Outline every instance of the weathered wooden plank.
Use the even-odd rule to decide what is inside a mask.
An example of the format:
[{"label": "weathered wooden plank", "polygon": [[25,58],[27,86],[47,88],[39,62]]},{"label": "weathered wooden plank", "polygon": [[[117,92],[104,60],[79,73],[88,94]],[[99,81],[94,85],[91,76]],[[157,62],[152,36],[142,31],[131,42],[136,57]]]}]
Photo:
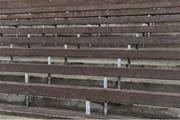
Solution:
[{"label": "weathered wooden plank", "polygon": [[42,7],[59,6],[74,6],[85,5],[89,5],[106,4],[129,4],[136,3],[153,2],[172,2],[172,1],[176,2],[178,0],[150,0],[152,1],[148,0],[102,0],[104,1],[94,0],[89,1],[83,0],[67,0],[69,1],[63,0],[51,0],[53,1],[45,0],[40,0],[42,1],[36,0],[30,0],[32,1],[26,0],[0,0],[0,9],[4,9],[11,8],[9,9],[16,8],[20,8],[37,7]]},{"label": "weathered wooden plank", "polygon": [[113,89],[93,88],[82,87],[72,86],[53,85],[37,84],[32,84],[16,83],[0,82],[0,93],[17,94],[27,95],[38,96],[59,97],[57,98],[69,98],[76,99],[89,100],[97,102],[102,102],[121,103],[132,104],[151,105],[155,106],[172,107],[179,108],[180,106],[180,96],[179,94],[171,93],[149,92],[143,91],[135,91],[125,90]]},{"label": "weathered wooden plank", "polygon": [[131,78],[144,78],[153,79],[172,80],[180,80],[180,70],[176,69],[169,70],[161,69],[150,69],[132,68],[124,68],[106,67],[90,67],[70,66],[52,65],[26,64],[0,64],[0,71],[3,72],[16,72],[35,73],[49,73],[56,74],[75,75],[79,75],[98,76],[117,77],[119,76]]},{"label": "weathered wooden plank", "polygon": [[[61,0],[55,0],[51,1],[47,0],[40,0],[42,1],[36,0],[30,0],[32,1],[24,0],[1,0],[0,2],[1,4],[0,9],[14,8],[37,7],[41,7],[58,6],[70,6],[87,5],[102,4],[106,3],[104,4],[118,4],[127,3],[125,4],[129,3],[150,2],[149,0],[132,0],[134,1],[130,0],[102,0],[104,1],[94,0],[89,1],[81,0],[67,0],[69,1]],[[162,0],[154,0],[154,2],[162,2]],[[170,0],[166,0],[167,3]]]},{"label": "weathered wooden plank", "polygon": [[74,12],[70,12],[46,13],[27,14],[14,14],[4,15],[0,15],[0,19],[2,20],[4,19],[8,20],[11,19],[40,19],[57,18],[72,18],[81,17],[79,18],[88,17],[100,17],[98,16],[110,17],[115,16],[113,17],[120,16],[127,16],[144,15],[162,15],[175,14],[179,14],[180,8],[180,7],[174,7],[172,8],[151,9],[137,9],[119,10],[101,11],[88,11]]},{"label": "weathered wooden plank", "polygon": [[178,36],[160,36],[142,37],[138,37],[124,36],[121,36],[117,37],[79,37],[81,38],[73,37],[32,37],[28,38],[22,37],[17,38],[15,37],[0,37],[0,43],[2,43],[5,45],[14,44],[18,45],[33,44],[56,44],[68,44],[73,45],[80,44],[84,44],[103,45],[179,45],[180,43],[180,37]]},{"label": "weathered wooden plank", "polygon": [[78,25],[95,24],[118,24],[135,23],[156,23],[173,22],[180,22],[180,15],[162,15],[160,16],[137,16],[119,17],[101,18],[83,18],[65,19],[40,19],[22,20],[0,20],[0,25],[3,26],[25,26],[42,25],[71,25],[75,24]]},{"label": "weathered wooden plank", "polygon": [[78,6],[71,6],[55,7],[38,8],[34,8],[10,9],[1,9],[0,14],[13,14],[30,13],[45,13],[58,12],[75,11],[93,11],[114,10],[127,9],[131,9],[146,8],[157,8],[180,7],[180,1],[175,1],[177,2],[155,2],[145,3],[129,4],[112,4],[106,5],[108,4],[102,5],[92,5]]},{"label": "weathered wooden plank", "polygon": [[21,49],[15,48],[16,49],[8,48],[0,48],[0,55],[3,56],[41,56],[64,57],[68,57],[87,58],[117,58],[128,59],[126,58],[133,59],[156,59],[180,60],[180,51],[170,51],[152,50],[105,50],[107,49],[99,50],[94,50],[82,49],[84,50],[76,49],[67,49],[69,50],[61,49],[27,49],[19,48]]},{"label": "weathered wooden plank", "polygon": [[130,27],[77,27],[59,28],[0,28],[0,33],[7,34],[28,34],[35,33],[39,34],[46,33],[54,33],[71,34],[88,33],[135,33],[152,32],[152,33],[154,32],[158,33],[165,32],[165,33],[170,32],[180,32],[180,27],[178,26],[134,26]]}]

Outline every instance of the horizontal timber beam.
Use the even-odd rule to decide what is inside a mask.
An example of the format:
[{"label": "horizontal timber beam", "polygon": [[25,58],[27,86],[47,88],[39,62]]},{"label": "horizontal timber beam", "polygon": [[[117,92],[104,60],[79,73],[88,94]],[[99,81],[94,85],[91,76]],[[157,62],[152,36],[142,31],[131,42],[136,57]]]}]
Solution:
[{"label": "horizontal timber beam", "polygon": [[0,93],[17,94],[23,95],[42,96],[50,97],[67,98],[76,99],[89,100],[97,102],[102,102],[121,103],[132,104],[151,105],[155,106],[172,107],[179,108],[180,106],[180,94],[170,93],[151,92],[141,91],[120,90],[116,89],[112,89],[94,88],[81,87],[73,86],[61,86],[55,85],[35,84],[16,83],[0,82]]},{"label": "horizontal timber beam", "polygon": [[79,44],[84,44],[103,45],[105,44],[110,45],[180,45],[180,37],[178,36],[158,36],[144,37],[122,36],[118,36],[116,37],[79,37],[81,38],[73,37],[32,37],[28,38],[22,37],[16,38],[18,37],[0,37],[0,43],[2,43],[5,45],[13,44],[17,45],[34,44],[68,44],[72,45]]},{"label": "horizontal timber beam", "polygon": [[144,3],[128,4],[114,4],[98,5],[90,5],[80,6],[76,6],[54,7],[48,7],[42,8],[44,7],[34,8],[27,8],[11,9],[2,9],[0,10],[0,14],[13,14],[30,13],[44,13],[57,12],[74,11],[95,11],[112,10],[129,9],[136,9],[141,8],[139,9],[148,8],[161,8],[176,7],[180,7],[180,2],[178,1],[174,1],[176,2],[156,2]]},{"label": "horizontal timber beam", "polygon": [[180,32],[180,26],[134,26],[132,27],[79,27],[61,28],[0,28],[0,33],[5,34],[32,34],[37,33],[35,34],[50,33],[54,33],[71,34],[90,33],[140,33],[147,32],[158,33],[165,32],[163,33],[172,32]]},{"label": "horizontal timber beam", "polygon": [[46,57],[50,56],[55,57],[64,57],[83,58],[113,58],[118,59],[116,58],[127,59],[151,59],[176,60],[180,60],[180,51],[171,51],[153,50],[104,50],[106,49],[99,50],[93,49],[95,50],[81,49],[83,50],[79,49],[32,49],[14,48],[0,48],[0,55],[3,56],[42,56]]},{"label": "horizontal timber beam", "polygon": [[107,67],[89,67],[91,66],[85,67],[75,66],[51,65],[33,64],[0,64],[0,71],[3,72],[16,72],[35,73],[48,73],[57,74],[74,75],[78,75],[97,76],[118,77],[121,76],[121,77],[134,78],[142,78],[153,79],[172,80],[180,80],[180,70],[174,69],[170,70],[160,69],[150,69],[132,68],[125,68]]}]

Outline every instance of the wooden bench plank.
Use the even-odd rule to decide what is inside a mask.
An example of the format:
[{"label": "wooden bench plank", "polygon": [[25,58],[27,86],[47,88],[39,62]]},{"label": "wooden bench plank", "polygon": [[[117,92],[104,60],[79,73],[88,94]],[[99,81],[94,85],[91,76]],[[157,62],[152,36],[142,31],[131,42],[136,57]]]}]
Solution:
[{"label": "wooden bench plank", "polygon": [[1,9],[0,14],[12,14],[29,13],[44,13],[57,12],[74,11],[93,11],[114,10],[127,9],[131,9],[146,8],[157,8],[180,7],[180,2],[178,1],[174,2],[157,2],[145,3],[129,4],[121,4],[99,5],[93,5],[77,6],[79,7],[73,6],[58,7],[54,7],[38,8],[33,8],[11,9]]},{"label": "wooden bench plank", "polygon": [[68,50],[62,49],[20,49],[4,48],[0,48],[0,55],[3,56],[44,56],[49,57],[47,56],[56,57],[63,57],[88,58],[111,58],[132,59],[154,59],[173,60],[180,60],[180,51],[171,51],[153,50],[113,50],[105,50],[107,49],[99,50],[94,50],[82,49],[84,50],[76,49],[66,49]]},{"label": "wooden bench plank", "polygon": [[173,32],[180,32],[180,27],[178,26],[133,26],[131,27],[77,27],[59,28],[2,28],[0,29],[0,33],[5,34],[31,34],[35,33],[40,34],[45,33],[49,33],[56,34],[54,33],[71,34],[90,33],[135,33],[152,32],[158,33],[164,32],[162,33]]},{"label": "wooden bench plank", "polygon": [[144,15],[163,15],[174,14],[178,14],[180,13],[179,11],[180,7],[173,7],[175,8],[170,8],[152,9],[135,9],[123,10],[119,10],[101,11],[89,11],[73,12],[69,12],[51,13],[47,13],[25,14],[18,14],[0,15],[0,19],[19,19],[39,19],[56,18],[72,18],[81,17],[79,18],[88,17],[97,17],[102,16],[106,17],[127,16]]},{"label": "wooden bench plank", "polygon": [[69,1],[61,0],[62,1],[56,0],[51,1],[47,0],[40,0],[42,1],[36,0],[30,0],[32,1],[26,0],[0,0],[1,5],[0,8],[1,9],[5,9],[20,8],[37,7],[42,7],[59,6],[74,6],[85,5],[89,5],[106,4],[129,4],[136,3],[153,2],[172,2],[172,1],[176,2],[178,0],[150,0],[152,1],[148,0],[102,0],[104,1],[94,0],[89,1],[83,0],[67,0]]},{"label": "wooden bench plank", "polygon": [[[62,4],[71,4],[74,6],[67,6],[60,4],[53,6],[44,3],[40,5],[41,1],[36,4],[29,0],[30,6],[26,7],[28,2],[23,1],[11,4],[12,8],[6,8],[7,2],[3,2],[0,0],[1,5],[0,8],[0,26],[12,26],[16,27],[20,26],[43,25],[70,25],[74,24],[78,25],[85,24],[113,24],[136,23],[149,23],[180,22],[179,9],[180,11],[180,1],[176,0],[171,1],[166,0],[166,2],[159,0],[155,2],[136,3],[132,4],[127,1],[122,4],[117,4],[118,0],[113,1],[107,0],[110,3],[117,3],[115,4],[105,4],[101,1],[95,2],[99,4],[92,5],[94,1],[90,1],[91,4],[85,3],[85,1],[80,0],[76,0],[72,2],[66,1]],[[120,90],[97,88],[93,88],[66,86],[62,86],[18,83],[10,83],[0,82],[0,92],[6,93],[41,96],[58,97],[88,100],[102,102],[137,104],[170,107],[179,107],[180,95],[172,93],[165,93],[153,92]],[[131,68],[103,67],[74,66],[62,65],[23,64],[0,64],[0,72],[43,73],[73,75],[82,75],[95,76],[141,78],[150,79],[173,80],[180,80],[180,69],[153,69]],[[69,57],[106,58],[139,59],[157,59],[180,60],[180,51],[159,51],[113,50],[94,50],[50,49],[2,49],[0,51],[0,55],[5,56],[20,56]],[[123,37],[119,36],[113,37],[83,37],[77,38],[73,37],[47,38],[43,37],[29,38],[7,38],[1,37],[0,42],[11,43],[12,45],[13,41],[20,44],[33,43],[56,43],[66,44],[71,43],[76,44],[83,43],[92,44],[92,43],[99,44],[112,44],[117,43],[127,45],[131,43],[138,45],[147,44],[171,44],[176,45],[180,43],[179,36],[172,36],[168,36],[136,37]],[[103,33],[107,34],[116,33],[161,33],[180,32],[180,26],[144,26],[122,27],[84,27],[62,28],[0,28],[0,33],[5,34],[40,34],[44,33],[51,34],[74,34],[72,35],[87,33]],[[55,20],[56,17],[65,18],[72,17],[77,19],[69,19]],[[6,20],[9,19],[25,19],[23,18],[37,19],[35,20]],[[73,2],[78,1],[80,6],[75,6]],[[137,0],[135,1],[143,2],[143,0]],[[85,18],[86,17],[97,17],[95,18]],[[75,17],[85,17],[82,19]],[[111,18],[102,18],[106,16]],[[45,18],[54,18],[50,20]],[[23,8],[19,8],[20,4]],[[38,39],[42,39],[39,42]]]},{"label": "wooden bench plank", "polygon": [[132,68],[124,68],[106,67],[93,67],[87,66],[89,67],[71,66],[53,65],[27,64],[0,64],[0,71],[3,72],[16,72],[35,73],[49,73],[56,74],[75,75],[80,75],[97,76],[116,77],[122,76],[120,77],[137,78],[158,79],[167,80],[180,80],[180,70],[176,69],[169,70],[161,69],[150,69]]},{"label": "wooden bench plank", "polygon": [[63,19],[41,19],[23,20],[0,20],[0,25],[3,26],[25,26],[42,25],[74,25],[74,24],[78,25],[95,24],[97,25],[102,24],[119,24],[136,23],[156,23],[173,22],[180,22],[180,15],[162,15],[160,16],[137,16],[119,17],[101,18],[85,18]]},{"label": "wooden bench plank", "polygon": [[125,90],[113,89],[93,88],[84,87],[70,86],[53,85],[37,84],[14,83],[1,82],[0,83],[0,93],[17,94],[27,95],[38,96],[59,97],[57,98],[69,98],[76,99],[89,100],[97,102],[102,102],[121,103],[132,104],[151,105],[155,106],[172,107],[179,108],[180,106],[180,94],[170,93],[151,92],[141,91],[135,91]]},{"label": "wooden bench plank", "polygon": [[31,14],[14,14],[4,15],[0,15],[0,18],[1,20],[6,19],[6,20],[13,19],[40,19],[57,18],[74,18],[78,17],[82,18],[87,17],[100,17],[98,16],[110,17],[115,16],[113,17],[120,16],[127,16],[144,15],[162,15],[175,14],[179,14],[180,7],[173,7],[175,8],[170,8],[152,9],[135,9],[123,10],[119,10],[101,11],[91,11],[75,12],[71,12],[65,13],[67,12],[55,13],[49,13]]},{"label": "wooden bench plank", "polygon": [[178,36],[160,36],[142,37],[137,37],[125,36],[121,36],[119,37],[79,37],[81,38],[73,37],[56,37],[58,38],[52,37],[32,37],[28,38],[22,37],[17,38],[15,37],[0,37],[0,43],[2,43],[5,45],[14,44],[18,45],[33,44],[56,44],[71,44],[69,45],[83,44],[104,45],[102,44],[113,45],[180,45],[180,37]]}]

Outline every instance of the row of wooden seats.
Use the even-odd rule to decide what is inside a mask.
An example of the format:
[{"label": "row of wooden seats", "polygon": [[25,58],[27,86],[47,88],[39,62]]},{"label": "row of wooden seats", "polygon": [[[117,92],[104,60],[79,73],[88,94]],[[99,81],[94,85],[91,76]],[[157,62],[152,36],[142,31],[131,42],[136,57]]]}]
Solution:
[{"label": "row of wooden seats", "polygon": [[[138,3],[142,3],[159,2],[169,2],[169,0],[150,0],[152,1],[148,0],[102,0],[104,1],[93,0],[86,2],[88,1],[76,0],[67,0],[69,1],[62,0],[58,1],[60,0],[41,0],[43,1],[34,0],[28,1],[30,0],[1,0],[1,4],[0,8],[2,9],[6,9],[9,8],[7,9],[11,8],[9,9],[16,8],[29,8],[34,7],[32,8],[37,7],[46,7],[63,6],[75,6],[92,5],[96,5],[94,4],[98,5],[111,4],[127,4]],[[176,0],[170,0],[173,1],[178,1]]]},{"label": "row of wooden seats", "polygon": [[[129,0],[123,3],[123,0],[115,0],[113,5],[113,1],[105,0],[111,3],[107,5],[103,3],[91,5],[83,4],[80,6],[61,6],[65,1],[63,3],[56,1],[48,7],[46,3],[39,2],[39,6],[25,1],[17,0],[12,8],[6,8],[6,7],[10,1],[1,1],[2,5],[0,5],[0,35],[1,33],[0,41],[3,45],[18,44],[16,45],[29,44],[62,44],[71,45],[92,44],[123,45],[125,46],[134,45],[138,48],[144,45],[179,45],[180,41],[178,35],[172,35],[172,33],[179,33],[180,29],[177,22],[180,21],[179,11],[180,7],[180,3],[176,0],[171,1],[167,0],[164,2],[160,0],[149,1],[147,0],[139,0],[135,3]],[[30,96],[43,96],[88,100],[95,102],[106,102],[117,103],[136,104],[179,108],[180,95],[177,93],[169,93],[142,91],[102,88],[93,88],[69,86],[22,83],[0,82],[0,93],[19,94]],[[9,63],[4,64],[0,63],[0,72],[12,72],[35,73],[63,74],[68,75],[102,76],[105,77],[116,77],[137,78],[152,79],[171,80],[171,81],[180,79],[180,69],[165,69],[159,68],[155,69],[145,68],[136,68],[100,67],[61,65],[29,64]],[[39,56],[43,57],[86,58],[100,58],[129,59],[172,60],[180,60],[180,51],[174,50],[120,50],[109,50],[104,48],[100,50],[94,49],[56,49],[38,48],[34,49],[22,48],[0,48],[0,56]],[[24,8],[18,8],[20,4],[24,5]],[[30,8],[26,8],[30,4]],[[77,25],[85,25],[80,27]],[[163,35],[155,35],[158,33]],[[173,25],[174,22],[178,25]],[[92,0],[96,3],[98,1]],[[85,2],[81,0],[76,0],[79,1]],[[66,25],[64,27],[60,25]]]},{"label": "row of wooden seats", "polygon": [[[59,11],[56,9],[51,13],[47,13],[47,11],[40,13],[36,14],[36,8],[33,13],[30,9],[30,15],[29,12],[25,12],[24,9],[17,9],[21,11],[17,14],[12,14],[12,9],[9,10],[9,13],[5,11],[1,10],[0,21],[0,26],[2,27],[0,33],[3,34],[32,34],[36,33],[41,34],[39,33],[64,34],[76,34],[93,33],[97,34],[110,33],[145,33],[149,32],[154,33],[160,33],[179,32],[179,26],[149,26],[148,24],[152,23],[156,24],[160,23],[179,22],[179,17],[177,7],[174,6],[179,4],[176,2],[171,2],[174,4],[166,4],[160,9],[145,9],[145,10],[140,7],[142,9],[133,9],[127,4],[122,4],[125,5],[124,9],[115,12],[117,15],[114,16],[111,10],[110,11],[106,11],[108,14],[104,16],[104,15],[96,11],[92,11],[94,8],[90,11],[84,11],[82,12],[90,13],[94,14],[92,18],[78,18],[81,17],[91,17],[87,14],[82,13],[83,16],[79,16],[82,11],[79,12],[69,11],[64,10],[65,13],[62,12],[54,14]],[[57,38],[51,38],[52,42],[63,44],[65,43],[70,44],[82,43],[95,44],[99,43],[110,44],[116,44],[131,45],[138,44],[143,45],[150,44],[170,44],[174,45],[178,44],[178,36],[158,36],[144,37],[140,35],[140,37],[132,36],[121,36],[120,40],[115,36],[107,36],[100,35],[103,37],[84,37],[83,34],[81,38],[68,37],[64,38],[65,37]],[[72,28],[56,28],[58,24],[59,25],[84,25],[91,24],[89,25],[112,24],[126,24],[129,23],[145,23],[146,26],[118,27],[104,27],[100,28],[94,27],[84,27],[76,29],[76,27]],[[18,42],[15,38],[0,38],[1,43],[7,44],[11,42],[11,43],[16,44],[20,44],[26,42],[26,41],[34,43],[50,43],[48,38],[39,38],[39,40],[36,38],[17,38],[20,39]],[[21,26],[35,26],[40,25],[44,26],[48,25],[55,26],[55,28],[47,28],[42,29],[32,28],[21,28]],[[171,13],[167,13],[167,9],[171,9],[177,12]],[[132,10],[134,12],[131,17],[131,14],[127,14],[124,10],[128,12]],[[16,28],[7,28],[2,26],[13,26]],[[139,3],[134,5],[139,7],[143,3]],[[122,17],[121,11],[127,15]],[[157,13],[155,12],[160,10],[164,13]],[[149,3],[146,5],[152,6],[153,3]],[[143,13],[137,14],[139,10]],[[34,15],[39,17],[34,19]],[[65,18],[63,19],[53,19],[55,18]],[[108,42],[110,38],[112,42]],[[152,14],[149,12],[146,11],[152,11]],[[117,6],[116,4],[117,8],[122,5]],[[173,40],[167,40],[171,38]],[[103,10],[99,12],[104,12]],[[9,19],[7,20],[2,20],[4,19]],[[15,19],[13,20],[8,20],[10,19]],[[19,41],[22,39],[24,41]],[[102,6],[97,7],[101,8]],[[45,13],[45,15],[42,14]]]}]

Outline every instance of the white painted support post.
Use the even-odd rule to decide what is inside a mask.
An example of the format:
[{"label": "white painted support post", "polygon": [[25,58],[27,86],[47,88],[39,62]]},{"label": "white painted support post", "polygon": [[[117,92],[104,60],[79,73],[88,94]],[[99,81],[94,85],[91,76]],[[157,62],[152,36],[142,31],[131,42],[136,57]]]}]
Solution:
[{"label": "white painted support post", "polygon": [[137,38],[141,36],[137,33],[135,36],[136,36]]},{"label": "white painted support post", "polygon": [[29,83],[29,74],[27,73],[25,73],[25,83]]},{"label": "white painted support post", "polygon": [[69,14],[69,11],[64,12],[67,14]]},{"label": "white painted support post", "polygon": [[[128,57],[128,60],[127,67],[130,67],[131,63],[131,61]],[[128,45],[128,46],[127,50],[131,50],[131,45]]]},{"label": "white painted support post", "polygon": [[[67,57],[64,57],[64,64],[67,64],[68,62],[68,61]],[[66,44],[64,44],[64,49],[68,49],[68,45]],[[67,28],[69,28],[69,25],[64,26]],[[70,11],[66,11],[66,14],[70,13],[68,12]],[[66,19],[68,19],[67,17]]]},{"label": "white painted support post", "polygon": [[52,61],[51,57],[49,55],[48,60],[48,65],[51,65]]},{"label": "white painted support post", "polygon": [[[58,37],[58,33],[55,33],[54,36],[56,39]],[[59,26],[56,25],[53,27],[57,28]],[[53,44],[56,46],[57,46],[57,43]],[[54,18],[54,20],[57,20],[57,18]]]},{"label": "white painted support post", "polygon": [[[29,96],[25,96],[25,106],[28,107],[30,106],[30,97]],[[25,83],[29,83],[29,74],[27,73],[25,73]]]},{"label": "white painted support post", "polygon": [[[29,34],[27,34],[27,38],[30,38],[32,36]],[[31,45],[29,43],[27,44],[28,48],[31,48]]]},{"label": "white painted support post", "polygon": [[30,38],[30,34],[27,34],[27,37]]},{"label": "white painted support post", "polygon": [[[85,112],[86,115],[90,115],[91,113],[91,102],[87,100],[85,102],[86,105],[85,108],[86,109]],[[80,34],[77,34],[77,37],[80,38]],[[90,46],[91,46],[91,45],[90,44]]]},{"label": "white painted support post", "polygon": [[[79,34],[77,34],[77,38],[80,38],[82,36]],[[78,44],[78,49],[80,49],[80,44]]]},{"label": "white painted support post", "polygon": [[128,50],[131,50],[131,45],[128,45]]},{"label": "white painted support post", "polygon": [[[44,33],[42,33],[42,37],[45,37],[47,35]],[[42,46],[45,47],[46,47],[46,43],[43,42]],[[42,25],[42,28],[45,28],[45,25]]]},{"label": "white painted support post", "polygon": [[64,49],[67,49],[68,47],[66,43],[64,46]]},{"label": "white painted support post", "polygon": [[90,101],[86,101],[85,103],[86,105],[86,109],[85,113],[86,115],[90,115],[91,113],[91,107],[90,103],[91,105]]},{"label": "white painted support post", "polygon": [[[104,102],[103,107],[103,111],[104,115],[107,115],[108,111],[108,103]],[[103,84],[103,86],[105,89],[108,88],[108,81],[107,77],[104,77]]]},{"label": "white painted support post", "polygon": [[[147,37],[151,37],[151,33],[149,32],[148,31]],[[156,24],[152,23],[149,23],[149,26],[154,26]]]},{"label": "white painted support post", "polygon": [[[151,35],[151,33],[149,31],[147,34],[147,37],[150,37]],[[152,26],[152,23],[149,23],[148,26]],[[151,15],[148,15],[148,17],[151,17]]]},{"label": "white painted support post", "polygon": [[[148,33],[147,32],[143,32],[143,38],[145,35],[146,37]],[[142,26],[148,26],[148,24],[147,23],[143,23]]]},{"label": "white painted support post", "polygon": [[[13,56],[10,56],[10,62],[12,63],[14,60]],[[10,44],[10,48],[12,49],[14,45],[12,44]]]},{"label": "white painted support post", "polygon": [[[10,56],[10,62],[13,62],[14,60],[13,56]],[[10,44],[10,48],[13,48],[14,46],[14,44]],[[16,38],[20,37],[18,36],[20,35],[16,34]],[[18,27],[16,26],[15,26],[16,28]],[[16,20],[17,22],[17,19]]]},{"label": "white painted support post", "polygon": [[[67,57],[64,57],[64,63],[67,64],[68,62],[68,61]],[[68,45],[66,43],[64,46],[64,49],[68,49]]]},{"label": "white painted support post", "polygon": [[10,44],[10,48],[13,48],[14,45],[12,44]]},{"label": "white painted support post", "polygon": [[[26,107],[29,107],[30,105],[30,97],[29,96],[25,96],[25,103]],[[25,73],[25,83],[29,83],[29,74],[27,73]],[[27,34],[27,38],[30,38],[30,34]],[[30,44],[28,44],[28,48],[30,48]]]},{"label": "white painted support post", "polygon": [[[48,81],[48,84],[51,84],[51,75],[52,74],[48,73],[48,79],[47,77]],[[48,58],[48,65],[51,65],[52,64],[52,60],[50,56]]]},{"label": "white painted support post", "polygon": [[[104,102],[103,107],[103,111],[104,115],[107,115],[108,113],[108,103],[106,102]],[[104,77],[103,84],[104,89],[108,88],[108,78],[106,77]],[[101,37],[101,34],[99,32],[99,37]],[[100,19],[103,17],[99,16],[99,20]],[[101,27],[101,25],[98,26]],[[107,26],[109,26],[108,24]]]},{"label": "white painted support post", "polygon": [[[140,36],[138,33],[134,36],[137,38],[141,37]],[[139,48],[139,44],[136,44],[136,50],[140,49]]]},{"label": "white painted support post", "polygon": [[[90,115],[91,113],[91,102],[87,100],[85,102],[86,105],[85,108],[86,106],[85,110],[86,108],[85,113],[86,115]],[[89,46],[91,47],[91,43]]]},{"label": "white painted support post", "polygon": [[[119,57],[117,60],[117,67],[120,68],[122,67],[122,61]],[[118,77],[117,85],[118,89],[121,89],[121,76]]]},{"label": "white painted support post", "polygon": [[122,61],[119,57],[117,60],[117,67],[120,68],[122,67]]},{"label": "white painted support post", "polygon": [[[101,37],[101,33],[99,33],[99,37]],[[99,16],[99,20],[100,19],[103,17]],[[99,24],[99,27],[101,27],[101,24]]]},{"label": "white painted support post", "polygon": [[108,86],[108,82],[107,77],[104,77],[104,83],[103,81],[104,85],[103,83],[104,88],[107,88]]}]

